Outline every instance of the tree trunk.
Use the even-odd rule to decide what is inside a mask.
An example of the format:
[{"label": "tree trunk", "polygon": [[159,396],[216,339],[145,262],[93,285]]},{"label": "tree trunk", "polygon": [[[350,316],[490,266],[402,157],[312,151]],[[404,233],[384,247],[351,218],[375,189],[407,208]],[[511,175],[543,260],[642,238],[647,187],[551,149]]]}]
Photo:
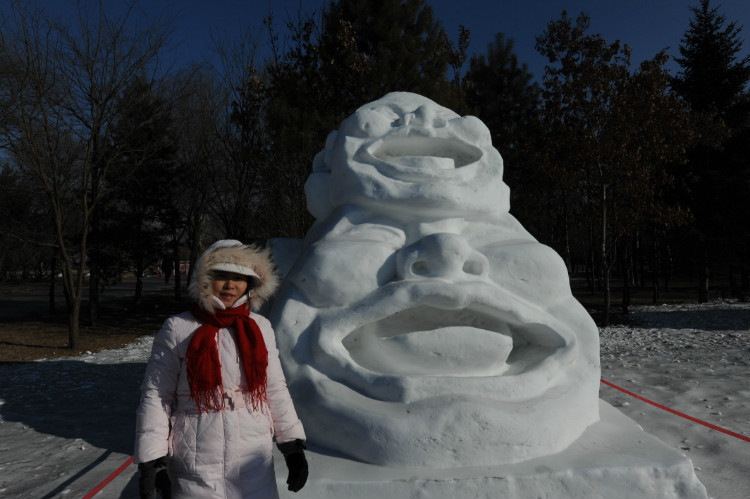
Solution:
[{"label": "tree trunk", "polygon": [[187,263],[191,265],[187,272],[187,282],[189,283],[192,276],[193,270],[192,264],[196,261],[198,257],[202,252],[201,242],[203,238],[203,234],[205,223],[205,216],[201,213],[194,215],[193,222],[193,235],[190,246],[190,256]]},{"label": "tree trunk", "polygon": [[136,283],[134,301],[136,307],[140,305],[142,300],[143,281],[144,265],[144,259],[142,255],[136,255]]},{"label": "tree trunk", "polygon": [[79,321],[81,300],[73,300],[73,307],[68,313],[69,335],[69,342],[68,346],[70,349],[74,349],[78,347],[79,339]]},{"label": "tree trunk", "polygon": [[737,281],[735,277],[735,272],[734,265],[730,263],[728,266],[728,275],[729,281],[730,297],[735,298],[739,296],[739,290],[737,285]]},{"label": "tree trunk", "polygon": [[669,292],[670,288],[672,265],[672,261],[671,248],[668,242],[665,241],[665,255],[663,267],[664,287],[664,292]]},{"label": "tree trunk", "polygon": [[[63,230],[63,217],[60,205],[53,200],[54,219],[58,249],[62,264],[63,284],[66,301],[66,309],[68,314],[69,332],[69,349],[78,347],[80,310],[83,292],[83,282],[86,269],[86,252],[87,232],[83,231],[79,255],[80,260],[76,271],[77,275],[74,280],[74,264],[66,246],[66,239]],[[82,227],[88,227],[85,219]]]},{"label": "tree trunk", "polygon": [[[89,281],[88,314],[89,323],[92,327],[96,325],[99,318],[99,291],[100,277],[99,254],[98,248],[101,247],[99,235],[100,221],[99,210],[95,210],[91,213],[89,233],[89,241],[91,246],[88,252],[89,262]],[[92,138],[92,162],[90,188],[90,202],[92,206],[100,195],[99,190],[101,173],[99,164],[100,160],[100,138],[99,133],[95,133]]]},{"label": "tree trunk", "polygon": [[629,313],[629,308],[631,301],[631,274],[632,262],[628,250],[628,238],[624,237],[622,242],[621,261],[621,269],[623,282],[622,295],[622,313],[626,315]]},{"label": "tree trunk", "polygon": [[83,276],[85,269],[84,263],[79,268],[74,282],[73,276],[72,265],[69,259],[64,259],[65,265],[63,269],[63,278],[67,309],[69,333],[68,348],[73,349],[78,347],[80,329],[79,324],[82,299],[83,281]]},{"label": "tree trunk", "polygon": [[79,325],[80,315],[80,311],[82,299],[82,288],[78,288],[78,290],[75,294],[71,294],[71,299],[68,305],[69,331],[69,348],[73,349],[78,347],[80,327]]},{"label": "tree trunk", "polygon": [[589,227],[589,238],[587,279],[589,286],[589,290],[590,294],[594,294],[596,290],[596,276],[597,272],[595,264],[594,246],[593,227],[593,222]]},{"label": "tree trunk", "polygon": [[605,270],[603,279],[604,299],[604,313],[602,321],[602,326],[610,326],[610,317],[611,297],[610,278],[610,274],[608,270]]},{"label": "tree trunk", "polygon": [[54,315],[56,311],[55,302],[56,261],[56,255],[53,254],[50,259],[50,279],[48,296],[49,310],[50,314]]},{"label": "tree trunk", "polygon": [[[637,285],[639,289],[644,289],[645,285],[645,258],[643,253],[642,242],[642,232],[639,230],[636,235],[636,237],[633,242],[633,252],[635,256],[637,263],[638,270],[637,271]],[[634,275],[636,275],[635,267],[634,269]]]},{"label": "tree trunk", "polygon": [[700,303],[704,303],[708,302],[708,297],[710,274],[706,249],[703,247],[700,254],[701,260],[699,264],[698,301]]},{"label": "tree trunk", "polygon": [[661,269],[660,258],[658,246],[658,240],[657,235],[655,230],[654,232],[653,243],[653,251],[652,274],[652,303],[655,304],[659,301],[659,277]]},{"label": "tree trunk", "polygon": [[176,261],[176,269],[174,277],[174,297],[177,302],[181,301],[181,273],[179,269],[180,256],[179,253],[180,244],[180,240],[179,235],[175,234],[172,241],[172,258],[175,263]]},{"label": "tree trunk", "polygon": [[568,272],[570,273],[572,268],[571,265],[571,258],[569,228],[567,204],[567,198],[564,194],[562,197],[563,201],[563,233],[564,255],[565,262]]},{"label": "tree trunk", "polygon": [[601,231],[600,260],[601,271],[604,294],[604,306],[603,325],[608,326],[610,322],[611,290],[610,285],[610,277],[609,266],[607,262],[607,187],[604,183],[601,188]]},{"label": "tree trunk", "polygon": [[88,307],[89,323],[92,327],[97,325],[97,323],[99,316],[99,285],[100,281],[99,276],[99,268],[97,250],[90,251],[89,268],[89,286]]}]

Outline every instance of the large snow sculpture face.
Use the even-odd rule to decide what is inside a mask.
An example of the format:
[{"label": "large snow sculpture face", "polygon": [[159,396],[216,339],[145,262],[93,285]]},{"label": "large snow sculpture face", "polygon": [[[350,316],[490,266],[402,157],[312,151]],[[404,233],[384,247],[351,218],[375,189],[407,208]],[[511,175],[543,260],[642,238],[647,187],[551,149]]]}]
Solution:
[{"label": "large snow sculpture face", "polygon": [[276,301],[272,314],[288,380],[311,442],[367,462],[384,465],[450,467],[508,463],[561,451],[598,418],[598,331],[586,312],[572,297],[564,264],[552,250],[536,242],[507,211],[508,191],[502,180],[502,159],[490,144],[488,131],[477,118],[462,118],[420,96],[397,92],[364,107],[344,122],[319,156],[307,186],[310,209],[318,218]]},{"label": "large snow sculpture face", "polygon": [[306,189],[310,211],[320,220],[326,216],[333,207],[352,204],[383,213],[390,213],[396,218],[420,218],[475,216],[508,211],[509,190],[502,180],[502,158],[492,146],[489,131],[481,121],[471,116],[463,117],[421,96],[404,93],[395,93],[363,107],[342,123],[339,131],[330,134],[326,148],[317,158]]}]

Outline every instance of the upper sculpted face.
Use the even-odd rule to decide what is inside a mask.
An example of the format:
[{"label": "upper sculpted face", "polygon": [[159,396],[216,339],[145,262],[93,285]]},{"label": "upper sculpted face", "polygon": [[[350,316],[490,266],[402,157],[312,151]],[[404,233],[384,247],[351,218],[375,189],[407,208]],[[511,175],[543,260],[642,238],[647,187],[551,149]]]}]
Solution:
[{"label": "upper sculpted face", "polygon": [[[508,211],[508,188],[502,181],[502,159],[491,143],[489,129],[475,117],[463,117],[425,98],[411,94],[389,94],[390,98],[384,98],[363,107],[343,122],[338,132],[331,135],[326,148],[317,160],[316,170],[331,174],[325,181],[330,183],[326,210],[338,205],[350,204],[391,213],[397,218],[408,216],[485,216]],[[311,211],[318,218],[323,218],[316,212],[314,200]],[[313,174],[311,184],[318,185]]]},{"label": "upper sculpted face", "polygon": [[[507,188],[501,178],[502,162],[482,124],[474,118],[463,118],[414,94],[390,94],[347,119],[318,162],[317,177],[308,186],[308,194],[328,199],[312,199],[320,215],[276,302],[273,313],[288,379],[302,412],[316,429],[313,442],[368,462],[385,465],[449,467],[512,462],[561,451],[598,418],[598,330],[570,292],[565,265],[555,252],[535,241],[507,211]],[[331,192],[341,193],[342,202],[332,202]],[[362,445],[336,445],[353,439]]]}]

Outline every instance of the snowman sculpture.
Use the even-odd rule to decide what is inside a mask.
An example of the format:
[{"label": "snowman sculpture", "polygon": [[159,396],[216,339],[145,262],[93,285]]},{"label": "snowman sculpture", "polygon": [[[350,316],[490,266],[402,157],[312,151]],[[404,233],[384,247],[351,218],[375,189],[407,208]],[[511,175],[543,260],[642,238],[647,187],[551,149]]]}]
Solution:
[{"label": "snowman sculpture", "polygon": [[509,187],[502,181],[503,162],[485,125],[475,117],[463,117],[417,94],[392,93],[359,109],[328,136],[325,149],[317,155],[306,188],[309,211],[317,218],[287,273],[271,313],[288,382],[312,445],[352,459],[381,466],[444,468],[514,463],[562,451],[599,419],[598,393],[600,378],[598,328],[572,295],[564,262],[552,249],[537,242],[509,212]]}]

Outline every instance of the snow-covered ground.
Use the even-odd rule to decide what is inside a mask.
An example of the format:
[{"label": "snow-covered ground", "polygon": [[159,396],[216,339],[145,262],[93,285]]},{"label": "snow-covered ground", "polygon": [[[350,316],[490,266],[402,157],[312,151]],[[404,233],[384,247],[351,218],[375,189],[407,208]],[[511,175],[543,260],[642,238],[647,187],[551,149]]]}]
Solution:
[{"label": "snow-covered ground", "polygon": [[[601,350],[602,378],[646,398],[691,416],[742,435],[750,436],[750,303],[713,302],[709,304],[662,305],[634,307],[634,326],[612,326],[601,330]],[[706,487],[709,496],[718,499],[741,499],[750,497],[750,443],[700,425],[657,408],[603,385],[599,395],[640,424],[646,432],[653,434],[670,446],[682,449],[694,464],[697,476]]]},{"label": "snow-covered ground", "polygon": [[[139,385],[153,337],[145,337],[126,348],[60,360],[0,366],[0,498],[82,498],[128,459],[132,451],[134,412],[139,398]],[[608,381],[683,413],[744,435],[750,435],[750,303],[714,302],[702,304],[633,307],[631,326],[613,326],[601,330],[602,377]],[[710,497],[717,499],[747,499],[750,489],[750,443],[705,427],[652,406],[602,384],[601,396],[671,447],[682,449],[691,459]],[[100,498],[137,498],[135,466],[129,466],[95,497]]]}]

